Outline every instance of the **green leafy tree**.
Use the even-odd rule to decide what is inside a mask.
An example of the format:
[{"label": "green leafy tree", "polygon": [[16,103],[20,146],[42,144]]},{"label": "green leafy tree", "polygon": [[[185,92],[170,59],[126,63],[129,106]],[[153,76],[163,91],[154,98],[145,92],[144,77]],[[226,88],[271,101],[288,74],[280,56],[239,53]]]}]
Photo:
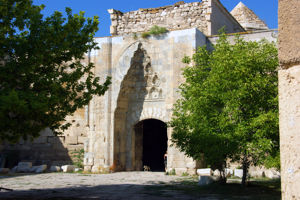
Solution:
[{"label": "green leafy tree", "polygon": [[66,18],[59,12],[54,12],[50,17],[43,17],[41,11],[44,6],[37,6],[33,5],[31,0],[0,0],[0,122],[0,141],[6,140],[12,142],[17,142],[20,138],[29,139],[37,137],[40,131],[47,127],[51,128],[57,135],[70,126],[70,124],[64,122],[67,115],[71,115],[79,108],[81,108],[91,100],[93,95],[103,95],[108,88],[110,81],[109,77],[105,80],[103,84],[99,84],[99,78],[92,73],[93,63],[84,64],[79,60],[82,60],[87,52],[97,47],[93,39],[94,34],[98,29],[98,17],[90,18],[84,18],[84,11],[73,15],[70,8],[66,8]]},{"label": "green leafy tree", "polygon": [[[259,165],[267,163],[269,167],[278,165],[279,149],[279,145],[277,75],[276,69],[278,65],[277,52],[276,45],[263,40],[259,42],[247,42],[236,36],[234,44],[230,44],[226,36],[222,34],[211,52],[206,49],[206,47],[199,48],[192,58],[193,65],[185,68],[183,74],[186,81],[180,87],[181,94],[182,98],[178,100],[174,108],[173,116],[170,124],[173,129],[172,140],[178,147],[188,155],[197,160],[202,159],[213,168],[220,170],[222,177],[221,181],[226,181],[224,169],[228,160],[240,162],[244,171],[242,182],[245,185],[248,170],[250,165]],[[183,61],[189,63],[190,59],[184,57]]]}]

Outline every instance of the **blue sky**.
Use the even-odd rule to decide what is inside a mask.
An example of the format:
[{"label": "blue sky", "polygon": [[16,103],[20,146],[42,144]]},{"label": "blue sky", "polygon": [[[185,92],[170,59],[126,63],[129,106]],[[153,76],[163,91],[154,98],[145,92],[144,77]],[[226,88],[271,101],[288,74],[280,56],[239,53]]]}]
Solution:
[{"label": "blue sky", "polygon": [[[153,8],[168,5],[172,5],[180,0],[113,0],[50,0],[34,0],[34,4],[37,5],[44,4],[46,7],[43,12],[46,17],[55,11],[55,10],[63,12],[65,7],[70,7],[73,11],[73,13],[77,13],[80,11],[85,11],[87,18],[98,14],[100,21],[99,30],[94,37],[101,37],[110,35],[109,31],[110,25],[110,17],[107,11],[107,9],[113,8],[120,11],[125,12],[136,10],[140,8]],[[248,7],[256,13],[262,20],[266,22],[269,28],[274,29],[278,27],[277,15],[278,5],[278,0],[220,0],[227,10],[230,11],[241,1]],[[185,2],[196,2],[196,0],[185,0]]]}]

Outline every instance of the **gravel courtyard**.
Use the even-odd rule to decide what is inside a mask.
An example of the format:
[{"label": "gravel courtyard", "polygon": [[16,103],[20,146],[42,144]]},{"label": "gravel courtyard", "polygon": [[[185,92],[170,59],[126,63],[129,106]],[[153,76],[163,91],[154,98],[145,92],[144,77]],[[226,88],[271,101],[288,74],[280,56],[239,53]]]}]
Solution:
[{"label": "gravel courtyard", "polygon": [[[7,199],[90,199],[113,200],[125,199],[128,200],[135,200],[141,199],[145,200],[168,199],[196,199],[196,198],[180,191],[169,190],[165,190],[161,188],[157,190],[156,188],[175,185],[177,185],[188,177],[168,176],[161,172],[119,172],[121,173],[103,174],[86,174],[64,173],[25,174],[0,176],[0,187],[12,189],[14,191],[8,191],[0,190],[0,200]],[[215,198],[207,198],[211,200]]]}]

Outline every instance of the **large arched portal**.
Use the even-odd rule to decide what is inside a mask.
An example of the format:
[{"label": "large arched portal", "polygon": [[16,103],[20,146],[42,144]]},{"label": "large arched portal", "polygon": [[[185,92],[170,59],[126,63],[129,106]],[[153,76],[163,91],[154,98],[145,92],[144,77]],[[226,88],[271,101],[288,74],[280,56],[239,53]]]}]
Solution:
[{"label": "large arched portal", "polygon": [[[117,69],[124,71],[117,76],[121,79],[118,95],[116,107],[114,114],[114,143],[113,154],[115,170],[118,171],[124,171],[143,170],[144,165],[150,166],[151,170],[163,170],[163,154],[165,153],[167,144],[166,135],[166,125],[162,122],[152,118],[161,119],[167,121],[166,116],[165,93],[163,89],[166,83],[166,79],[152,66],[151,59],[147,52],[140,43],[130,46],[134,48],[134,49],[127,50],[132,54],[125,53],[124,59],[120,63],[120,68]],[[154,158],[150,157],[152,150],[147,148],[152,142],[155,146],[156,141],[152,140],[152,137],[157,138],[156,132],[161,133],[160,135],[164,135],[163,144],[163,148],[157,157],[161,161],[154,161]],[[128,66],[125,71],[121,66],[126,67]],[[151,135],[150,132],[153,134],[147,139],[148,135]],[[142,138],[146,138],[144,143]],[[150,140],[149,145],[146,141]],[[149,121],[144,119],[152,119]],[[141,121],[137,125],[137,121]],[[165,127],[164,129],[158,127]]]},{"label": "large arched portal", "polygon": [[140,171],[145,166],[149,166],[151,171],[165,171],[164,164],[164,155],[167,150],[167,140],[168,142],[167,133],[167,125],[163,122],[159,120],[153,119],[149,119],[138,122],[135,126],[135,156],[137,165]]}]

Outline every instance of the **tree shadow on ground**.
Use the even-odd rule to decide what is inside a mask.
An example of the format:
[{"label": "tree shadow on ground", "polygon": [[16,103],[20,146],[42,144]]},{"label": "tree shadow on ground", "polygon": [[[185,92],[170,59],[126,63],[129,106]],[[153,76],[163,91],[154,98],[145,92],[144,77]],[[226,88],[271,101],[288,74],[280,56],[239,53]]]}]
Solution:
[{"label": "tree shadow on ground", "polygon": [[32,200],[43,199],[56,200],[60,199],[64,200],[71,199],[99,199],[103,200],[136,199],[150,200],[181,199],[211,199],[238,199],[273,200],[280,199],[281,195],[280,188],[280,180],[254,181],[249,183],[248,187],[243,187],[239,184],[235,183],[231,183],[223,185],[216,183],[205,186],[198,186],[196,181],[191,179],[177,182],[166,183],[160,182],[159,183],[149,182],[145,185],[134,184],[94,185],[96,186],[91,185],[79,184],[75,187],[75,186],[63,188],[40,189],[22,190],[10,192],[0,192],[0,199],[4,200],[8,200],[16,199],[20,200],[27,199],[34,199]]}]

